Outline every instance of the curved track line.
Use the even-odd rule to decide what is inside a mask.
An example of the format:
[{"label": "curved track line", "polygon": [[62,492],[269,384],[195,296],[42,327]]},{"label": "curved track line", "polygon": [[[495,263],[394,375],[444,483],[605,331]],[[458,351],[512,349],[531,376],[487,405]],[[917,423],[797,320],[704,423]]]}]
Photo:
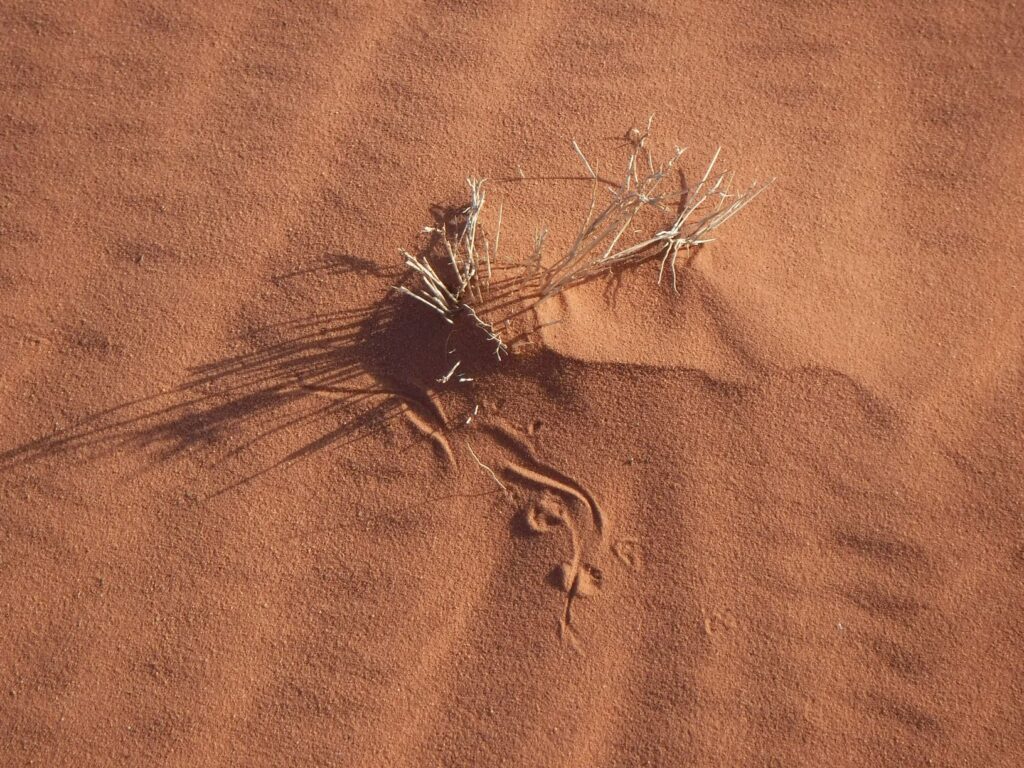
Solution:
[{"label": "curved track line", "polygon": [[433,427],[418,416],[415,413],[407,403],[402,411],[405,416],[418,432],[433,441],[435,445],[453,467],[458,466],[449,441],[439,429]]},{"label": "curved track line", "polygon": [[534,466],[534,470],[517,464],[508,463],[507,468],[522,479],[541,485],[572,496],[583,502],[589,509],[597,532],[603,537],[608,526],[608,521],[593,495],[580,483],[570,476],[542,461],[531,447],[509,428],[501,425],[487,424],[480,428],[495,437],[500,444],[523,457],[527,457]]}]

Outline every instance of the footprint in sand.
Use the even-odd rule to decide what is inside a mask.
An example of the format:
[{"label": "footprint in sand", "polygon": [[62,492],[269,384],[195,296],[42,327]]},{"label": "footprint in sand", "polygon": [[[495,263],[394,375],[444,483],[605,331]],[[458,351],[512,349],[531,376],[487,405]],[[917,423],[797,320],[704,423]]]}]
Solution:
[{"label": "footprint in sand", "polygon": [[538,534],[548,533],[564,524],[563,514],[556,499],[545,493],[535,504],[527,509],[524,515],[526,526],[531,532]]},{"label": "footprint in sand", "polygon": [[565,562],[556,568],[554,574],[555,581],[562,590],[568,594],[578,597],[591,597],[597,594],[603,586],[604,575],[600,569],[588,563],[579,563]]}]

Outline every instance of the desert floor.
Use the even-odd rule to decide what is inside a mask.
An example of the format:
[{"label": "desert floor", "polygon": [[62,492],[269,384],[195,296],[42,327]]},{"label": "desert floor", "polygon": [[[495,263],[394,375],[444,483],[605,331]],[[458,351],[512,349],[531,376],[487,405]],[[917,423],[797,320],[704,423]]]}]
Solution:
[{"label": "desert floor", "polygon": [[[570,2],[2,2],[0,9],[0,766],[1016,766],[1024,763],[1024,11],[1014,2],[574,3]],[[678,270],[678,295],[653,261],[570,289],[536,313],[546,323],[505,361],[447,385],[438,318],[390,289],[407,278],[398,249],[423,248],[423,231],[466,204],[468,175],[488,176],[489,204],[505,206],[500,249],[512,262],[530,250],[537,227],[549,224],[551,254],[572,238],[591,196],[571,139],[604,171],[622,167],[627,132],[652,116],[651,151],[687,145],[680,169],[698,175],[717,146],[738,183],[775,176],[776,182]]]}]

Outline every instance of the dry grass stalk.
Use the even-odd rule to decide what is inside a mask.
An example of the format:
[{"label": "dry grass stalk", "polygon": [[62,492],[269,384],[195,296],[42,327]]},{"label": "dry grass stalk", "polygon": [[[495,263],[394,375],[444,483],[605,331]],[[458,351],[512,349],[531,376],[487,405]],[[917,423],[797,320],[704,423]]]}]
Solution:
[{"label": "dry grass stalk", "polygon": [[[485,292],[490,284],[492,273],[491,259],[496,256],[500,235],[501,214],[500,209],[493,253],[488,238],[482,237],[482,252],[478,245],[479,220],[485,204],[484,179],[469,178],[467,182],[470,190],[471,201],[464,211],[465,221],[453,240],[445,227],[425,227],[424,232],[437,235],[441,241],[447,262],[444,267],[435,265],[428,254],[418,257],[405,251],[401,251],[406,265],[418,276],[418,284],[415,290],[404,286],[396,286],[396,290],[422,303],[440,315],[446,323],[453,325],[460,315],[468,315],[495,345],[495,353],[499,360],[508,352],[508,348],[494,327],[478,315],[477,308],[485,303]],[[446,382],[455,371],[454,366],[445,379]],[[440,270],[449,272],[446,278]]]},{"label": "dry grass stalk", "polygon": [[[594,185],[592,203],[573,245],[548,271],[548,279],[541,296],[546,298],[615,268],[631,265],[656,258],[660,258],[659,285],[667,265],[671,271],[673,290],[677,292],[676,263],[680,250],[688,251],[713,241],[711,233],[760,195],[774,180],[761,183],[755,181],[738,193],[732,190],[733,172],[714,173],[721,149],[715,152],[698,184],[690,190],[683,181],[675,192],[658,193],[663,181],[673,173],[685,150],[677,147],[668,161],[656,165],[647,144],[651,127],[649,121],[646,131],[633,130],[627,135],[632,148],[622,182],[616,188],[603,182],[576,142],[572,145]],[[664,214],[676,213],[670,225],[647,236],[632,237],[631,228],[637,216],[648,208]],[[602,209],[595,213],[600,186],[606,186],[610,196]]]},{"label": "dry grass stalk", "polygon": [[[544,263],[545,230],[538,231],[530,257],[504,266],[512,271],[512,277],[494,282],[501,231],[502,208],[498,209],[493,248],[480,223],[486,201],[485,180],[469,178],[470,203],[463,211],[462,223],[453,236],[442,226],[423,230],[440,238],[441,252],[417,257],[402,251],[406,264],[415,276],[415,288],[399,286],[397,290],[426,305],[452,326],[465,317],[483,333],[500,362],[515,342],[502,336],[511,332],[510,320],[530,310],[540,302],[610,271],[659,259],[659,285],[667,268],[671,274],[673,291],[677,292],[677,260],[681,251],[688,253],[714,240],[714,232],[769,187],[773,180],[755,183],[734,192],[732,172],[715,172],[721,150],[715,152],[698,183],[690,189],[677,166],[685,150],[678,147],[666,161],[656,163],[648,147],[650,120],[644,130],[633,128],[627,136],[630,152],[621,182],[604,180],[576,142],[571,144],[593,186],[589,209],[571,246],[553,262]],[[658,215],[663,226],[643,230],[638,218],[648,211]],[[680,184],[671,191],[662,191],[667,179],[677,175]],[[459,360],[440,381],[450,380],[459,364]]]}]

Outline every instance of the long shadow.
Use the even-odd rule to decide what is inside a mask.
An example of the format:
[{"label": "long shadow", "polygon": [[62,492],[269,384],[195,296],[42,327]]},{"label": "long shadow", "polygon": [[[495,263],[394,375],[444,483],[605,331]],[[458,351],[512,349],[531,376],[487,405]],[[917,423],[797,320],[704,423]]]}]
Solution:
[{"label": "long shadow", "polygon": [[[201,445],[220,450],[221,462],[244,455],[262,441],[288,434],[316,435],[265,466],[259,467],[219,493],[327,448],[346,445],[384,430],[390,421],[409,408],[431,429],[444,429],[446,420],[435,399],[438,378],[448,367],[453,333],[440,317],[406,295],[383,289],[376,303],[264,326],[251,332],[251,336],[276,341],[255,343],[250,351],[225,357],[190,369],[180,386],[89,414],[67,427],[0,453],[0,469],[36,462],[56,455],[73,453],[86,459],[121,451],[143,453],[154,463],[165,461]],[[383,278],[393,284],[407,278],[366,258],[344,253],[328,253],[319,264],[273,277],[276,284],[313,275],[351,278],[353,274]],[[443,258],[441,230],[453,235],[465,223],[466,204],[432,205],[433,233],[422,242],[416,255],[434,260]]]},{"label": "long shadow", "polygon": [[[259,443],[275,437],[306,435],[306,441],[228,487],[232,487],[332,446],[346,445],[381,431],[407,408],[432,430],[447,426],[435,399],[440,376],[450,369],[456,347],[462,372],[485,377],[495,370],[494,348],[474,323],[449,325],[435,313],[402,293],[382,291],[375,303],[256,328],[253,336],[274,341],[253,344],[250,350],[191,368],[180,386],[89,414],[72,425],[0,453],[0,469],[41,461],[56,455],[73,453],[85,459],[120,451],[142,453],[158,464],[202,445],[218,452],[223,462],[244,455]],[[350,277],[354,274],[397,280],[373,261],[349,254],[331,253],[319,265],[275,276],[274,283],[302,278],[317,270],[329,276]],[[452,239],[465,224],[466,204],[431,207],[433,224],[417,255],[441,263],[445,262],[442,231]],[[511,277],[497,277],[489,286],[489,307],[512,318],[524,311],[522,276],[514,272]],[[551,356],[543,356],[543,366],[518,364],[518,371],[552,387]]]},{"label": "long shadow", "polygon": [[[68,427],[0,453],[0,469],[37,462],[59,454],[74,454],[85,459],[121,451],[143,453],[154,463],[163,462],[201,445],[219,450],[221,462],[244,454],[259,443],[284,433],[307,435],[304,442],[228,487],[234,487],[281,466],[298,461],[328,447],[345,445],[379,432],[405,409],[413,409],[421,419],[438,428],[445,426],[430,394],[445,358],[445,333],[440,319],[408,297],[393,292],[381,294],[379,303],[257,328],[255,335],[276,340],[253,345],[253,349],[192,368],[179,386],[89,414]],[[329,270],[352,268],[351,257],[327,260]],[[370,270],[370,261],[358,264]]]}]

